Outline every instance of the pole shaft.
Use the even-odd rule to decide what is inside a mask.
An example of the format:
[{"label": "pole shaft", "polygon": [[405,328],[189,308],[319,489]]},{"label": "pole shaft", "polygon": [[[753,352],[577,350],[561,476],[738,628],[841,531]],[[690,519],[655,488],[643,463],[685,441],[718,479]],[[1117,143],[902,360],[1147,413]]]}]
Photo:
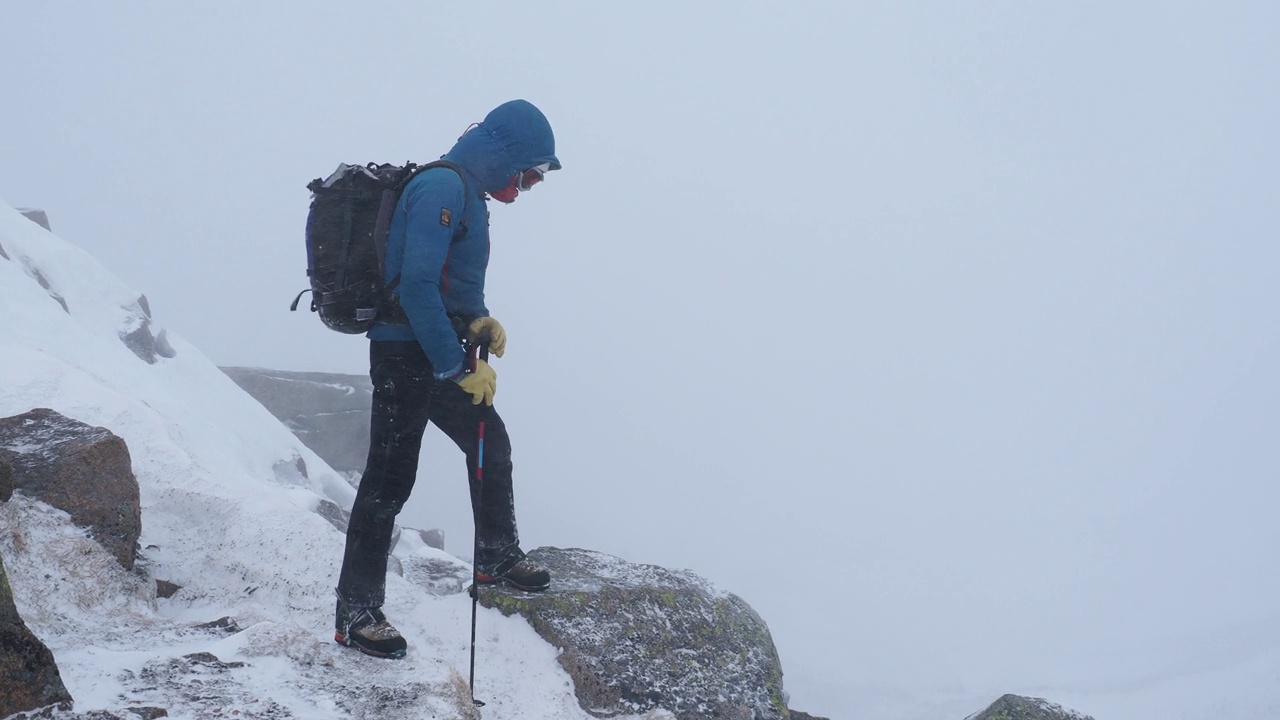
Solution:
[{"label": "pole shaft", "polygon": [[[476,635],[478,596],[479,527],[482,507],[485,422],[480,420],[477,427],[477,461],[474,480],[476,484],[476,501],[473,508],[474,541],[473,546],[473,574],[471,590],[472,604],[469,683],[471,690],[471,698],[474,705],[479,706],[484,704],[475,699],[475,685]],[[477,369],[477,359],[488,359],[488,349],[487,344],[472,343],[469,348],[469,370],[473,372]]]}]

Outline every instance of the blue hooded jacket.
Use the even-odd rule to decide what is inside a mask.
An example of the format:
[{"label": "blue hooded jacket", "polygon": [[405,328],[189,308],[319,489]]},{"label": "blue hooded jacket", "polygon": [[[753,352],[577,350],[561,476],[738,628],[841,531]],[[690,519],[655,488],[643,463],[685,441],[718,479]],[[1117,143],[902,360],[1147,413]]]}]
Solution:
[{"label": "blue hooded jacket", "polygon": [[406,186],[393,216],[388,235],[384,279],[389,282],[399,275],[398,296],[409,324],[378,323],[367,333],[373,341],[416,340],[421,345],[437,378],[452,378],[462,371],[467,358],[449,316],[460,316],[466,323],[489,314],[484,301],[485,275],[489,257],[489,230],[486,192],[504,189],[513,175],[543,163],[550,163],[552,171],[560,168],[550,123],[538,108],[525,100],[513,100],[496,107],[482,122],[468,130],[442,159],[458,165],[466,175],[466,185],[454,170],[442,167],[422,171]]}]

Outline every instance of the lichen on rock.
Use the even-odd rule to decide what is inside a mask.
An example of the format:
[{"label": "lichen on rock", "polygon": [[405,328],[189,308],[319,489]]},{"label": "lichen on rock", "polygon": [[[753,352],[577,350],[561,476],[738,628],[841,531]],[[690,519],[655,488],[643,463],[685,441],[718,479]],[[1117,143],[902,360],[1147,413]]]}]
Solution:
[{"label": "lichen on rock", "polygon": [[521,614],[545,640],[562,649],[559,661],[573,679],[580,704],[587,712],[600,717],[665,709],[681,720],[727,719],[738,720],[784,720],[787,715],[780,660],[766,624],[740,597],[721,591],[694,573],[631,563],[602,553],[578,549],[538,548],[529,557],[552,571],[552,587],[544,593],[530,594],[494,587],[481,592],[481,602],[506,614]]}]

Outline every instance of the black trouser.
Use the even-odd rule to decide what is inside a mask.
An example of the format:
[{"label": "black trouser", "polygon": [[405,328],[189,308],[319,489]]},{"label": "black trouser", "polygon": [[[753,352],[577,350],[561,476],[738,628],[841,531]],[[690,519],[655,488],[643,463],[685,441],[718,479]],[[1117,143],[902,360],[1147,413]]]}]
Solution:
[{"label": "black trouser", "polygon": [[[494,575],[519,558],[518,539],[514,513],[510,440],[501,418],[492,406],[472,403],[472,396],[452,381],[434,379],[431,366],[418,343],[373,341],[370,352],[373,393],[370,452],[348,523],[346,549],[338,586],[341,597],[355,607],[381,607],[385,598],[385,579],[395,518],[409,497],[416,478],[422,437],[429,421],[435,423],[465,454],[479,545],[477,570]],[[475,473],[479,456],[478,423],[485,422],[483,483],[477,488]]]}]

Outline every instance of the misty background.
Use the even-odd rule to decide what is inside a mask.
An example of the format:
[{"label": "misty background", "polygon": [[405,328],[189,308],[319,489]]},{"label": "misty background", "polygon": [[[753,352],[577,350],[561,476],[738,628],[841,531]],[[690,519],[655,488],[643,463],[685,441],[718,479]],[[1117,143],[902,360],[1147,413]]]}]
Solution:
[{"label": "misty background", "polygon": [[[54,232],[80,246],[149,298],[156,322],[195,344],[218,364],[365,374],[368,342],[328,331],[312,314],[287,312],[305,277],[306,184],[341,163],[431,161],[499,102],[526,97],[551,119],[564,168],[509,207],[493,202],[487,304],[510,332],[496,399],[513,438],[518,514],[524,546],[584,547],[700,573],[752,603],[773,629],[795,708],[833,717],[924,717],[937,708],[975,710],[1003,692],[1042,693],[1102,717],[1106,694],[1232,664],[1280,646],[1278,401],[1280,214],[1279,6],[1269,3],[584,3],[439,3],[402,0],[359,7],[337,2],[8,3],[0,30],[7,91],[0,123],[0,199],[48,211]],[[471,532],[462,457],[439,433],[429,430],[418,486],[402,521],[446,530],[448,547],[465,555]]]}]

